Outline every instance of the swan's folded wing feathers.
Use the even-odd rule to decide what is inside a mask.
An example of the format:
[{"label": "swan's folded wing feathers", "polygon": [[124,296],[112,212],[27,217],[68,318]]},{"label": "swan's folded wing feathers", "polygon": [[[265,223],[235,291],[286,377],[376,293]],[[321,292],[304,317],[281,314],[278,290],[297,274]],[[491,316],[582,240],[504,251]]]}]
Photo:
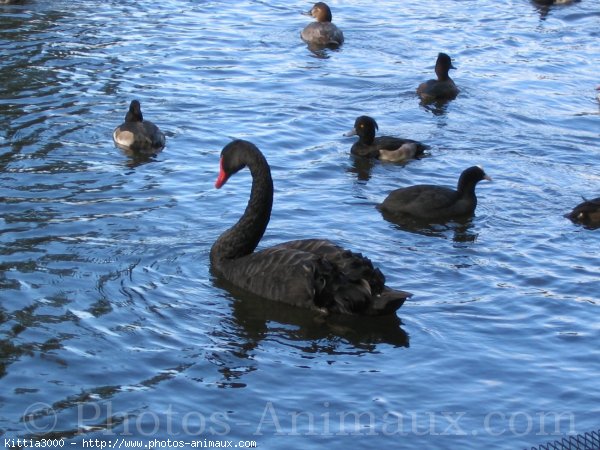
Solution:
[{"label": "swan's folded wing feathers", "polygon": [[[351,279],[341,268],[328,258],[313,252],[282,245],[258,252],[270,261],[269,267],[273,293],[277,300],[281,300],[301,306],[316,308],[338,313],[359,313],[364,311],[368,308],[371,297],[371,289],[367,280],[359,279]],[[332,247],[322,247],[322,251],[333,251]],[[318,241],[314,240],[309,247],[318,246]],[[260,276],[255,278],[264,281],[265,277]]]},{"label": "swan's folded wing feathers", "polygon": [[310,309],[335,313],[379,315],[393,313],[410,294],[400,291],[393,291],[384,286],[385,278],[379,269],[374,267],[369,259],[345,249],[325,240],[310,239],[287,242],[243,257],[230,260],[222,265],[222,275],[227,279],[236,279],[236,286],[263,297]]},{"label": "swan's folded wing feathers", "polygon": [[321,306],[314,301],[328,281],[323,278],[318,269],[321,265],[319,257],[300,250],[283,248],[278,246],[270,248],[230,261],[226,266],[226,278],[235,279],[238,286],[263,297],[292,304],[298,306],[314,309]]},{"label": "swan's folded wing feathers", "polygon": [[379,269],[373,266],[372,261],[362,255],[343,248],[325,239],[307,239],[303,240],[290,241],[280,245],[288,248],[292,248],[308,252],[315,255],[321,256],[337,269],[339,273],[336,277],[345,279],[337,281],[348,281],[354,284],[359,284],[367,282],[372,292],[370,294],[377,295],[382,292],[385,282],[385,277]]}]

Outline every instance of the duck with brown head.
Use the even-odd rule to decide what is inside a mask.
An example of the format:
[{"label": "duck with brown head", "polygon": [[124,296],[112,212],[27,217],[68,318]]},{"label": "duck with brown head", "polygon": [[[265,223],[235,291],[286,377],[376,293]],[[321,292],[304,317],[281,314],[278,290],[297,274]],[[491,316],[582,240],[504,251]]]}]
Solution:
[{"label": "duck with brown head", "polygon": [[411,294],[386,287],[383,273],[367,258],[323,239],[310,239],[290,241],[259,251],[255,251],[269,223],[273,198],[273,184],[270,168],[264,156],[253,143],[242,140],[235,140],[224,147],[221,153],[220,170],[215,186],[220,189],[231,176],[245,167],[249,168],[252,178],[251,194],[245,211],[236,224],[221,235],[212,246],[210,254],[211,267],[213,274],[243,290],[260,297],[322,312],[372,316],[393,314]]},{"label": "duck with brown head", "polygon": [[317,20],[311,23],[305,27],[301,33],[301,38],[311,47],[332,48],[336,48],[342,45],[344,41],[343,33],[336,25],[332,23],[332,16],[330,8],[326,3],[320,2],[314,4],[312,8],[305,14],[313,17]]}]

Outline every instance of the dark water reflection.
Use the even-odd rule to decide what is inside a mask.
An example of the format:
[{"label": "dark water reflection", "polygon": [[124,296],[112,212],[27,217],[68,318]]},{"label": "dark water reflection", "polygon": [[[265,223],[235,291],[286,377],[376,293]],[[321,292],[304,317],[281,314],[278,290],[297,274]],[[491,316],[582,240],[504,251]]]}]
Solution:
[{"label": "dark water reflection", "polygon": [[567,0],[563,1],[549,0],[531,0],[532,5],[538,10],[541,20],[545,20],[550,13],[553,9],[567,7],[574,3],[577,3],[581,0]]},{"label": "dark water reflection", "polygon": [[449,104],[452,100],[441,101],[430,101],[429,102],[421,101],[420,105],[422,108],[436,116],[443,116],[447,113]]},{"label": "dark water reflection", "polygon": [[438,223],[421,220],[408,215],[396,214],[380,210],[382,217],[386,220],[392,223],[399,229],[407,232],[436,237],[446,237],[451,234],[454,242],[473,242],[477,239],[477,235],[472,217],[457,218],[452,220],[444,221]]},{"label": "dark water reflection", "polygon": [[363,182],[368,181],[371,177],[371,172],[373,168],[378,161],[372,158],[352,157],[352,166],[347,170],[351,173],[356,175],[358,181]]},{"label": "dark water reflection", "polygon": [[[326,316],[281,304],[271,304],[259,298],[253,298],[228,285],[227,290],[233,293],[237,299],[233,304],[233,317],[235,326],[240,328],[236,335],[246,337],[245,348],[254,348],[264,339],[274,335],[283,337],[302,352],[331,354],[375,351],[377,344],[384,343],[401,347],[408,347],[409,343],[408,335],[401,327],[401,321],[397,316],[387,317],[360,317],[336,315]],[[220,281],[217,286],[224,287]]]}]

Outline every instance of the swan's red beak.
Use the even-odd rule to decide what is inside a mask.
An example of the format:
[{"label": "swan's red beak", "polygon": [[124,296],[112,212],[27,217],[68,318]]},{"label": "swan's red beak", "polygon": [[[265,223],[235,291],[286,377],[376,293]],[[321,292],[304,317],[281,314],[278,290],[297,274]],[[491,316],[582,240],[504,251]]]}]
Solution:
[{"label": "swan's red beak", "polygon": [[225,184],[228,178],[228,176],[224,170],[223,167],[223,160],[221,157],[220,162],[220,171],[217,179],[215,183],[215,188],[219,189],[220,188]]}]

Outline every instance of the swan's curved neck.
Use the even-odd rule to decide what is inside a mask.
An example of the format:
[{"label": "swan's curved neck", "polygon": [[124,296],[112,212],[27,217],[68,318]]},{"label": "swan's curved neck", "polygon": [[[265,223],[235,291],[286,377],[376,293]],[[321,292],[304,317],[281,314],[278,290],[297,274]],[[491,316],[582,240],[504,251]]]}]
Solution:
[{"label": "swan's curved neck", "polygon": [[224,260],[238,258],[252,253],[258,245],[265,231],[270,219],[273,197],[273,184],[270,169],[266,160],[262,154],[250,154],[245,162],[252,174],[252,186],[249,201],[243,214],[236,224],[222,234],[214,244],[211,250],[211,261],[216,262]]}]

